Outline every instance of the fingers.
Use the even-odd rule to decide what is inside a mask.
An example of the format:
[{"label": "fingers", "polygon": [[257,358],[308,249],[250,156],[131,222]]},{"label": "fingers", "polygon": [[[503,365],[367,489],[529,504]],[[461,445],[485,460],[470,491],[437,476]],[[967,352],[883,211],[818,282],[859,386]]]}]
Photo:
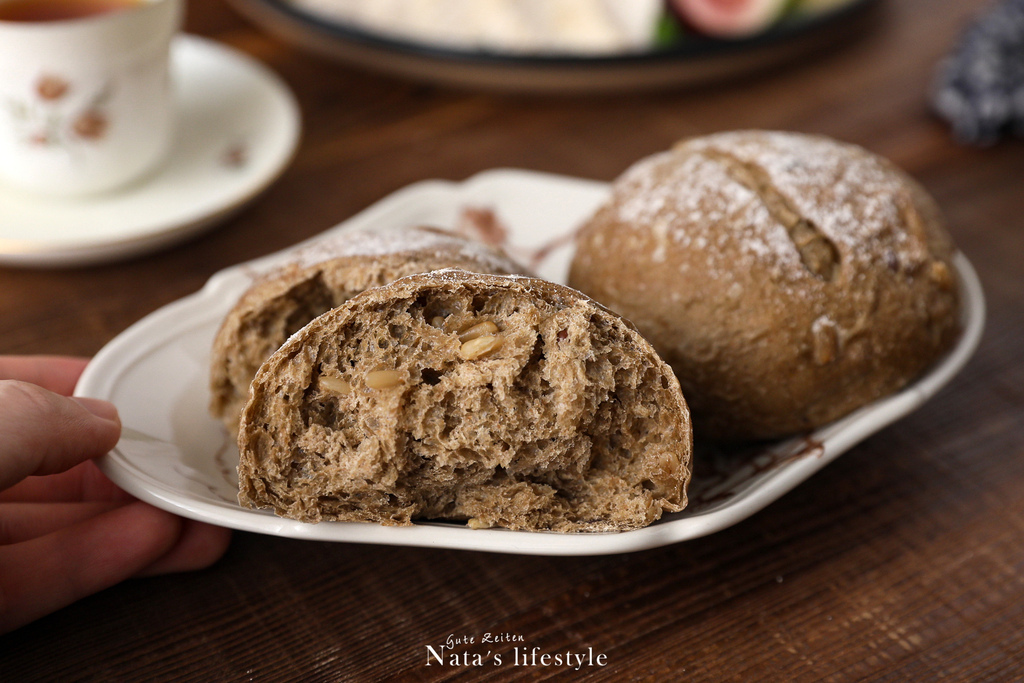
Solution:
[{"label": "fingers", "polygon": [[148,576],[171,573],[198,570],[209,566],[218,560],[227,550],[231,534],[230,530],[191,520],[184,520],[182,532],[175,546],[165,555],[141,572],[139,576]]},{"label": "fingers", "polygon": [[31,383],[65,396],[72,394],[79,377],[88,363],[89,359],[59,356],[0,356],[0,380],[12,379]]},{"label": "fingers", "polygon": [[55,357],[0,357],[0,478],[0,634],[130,577],[198,569],[212,564],[228,549],[230,531],[183,519],[132,499],[114,485],[88,460],[108,452],[118,442],[121,426],[115,407],[108,402],[87,398],[68,398],[87,362],[83,359]]},{"label": "fingers", "polygon": [[[41,537],[120,507],[125,503],[114,501],[91,501],[87,502],[48,503],[35,502],[0,504],[0,546],[15,544]],[[191,520],[182,520],[180,532],[174,544],[168,552],[140,572],[139,577],[196,570],[210,566],[224,554],[229,544],[231,532],[227,529]]]},{"label": "fingers", "polygon": [[50,474],[67,470],[81,462],[106,453],[116,444],[120,433],[120,424],[114,407],[109,403],[93,399],[69,399],[30,383],[14,380],[0,380],[0,454],[0,490],[6,489],[28,476]]},{"label": "fingers", "polygon": [[167,554],[180,538],[182,520],[168,513],[139,502],[126,505],[44,536],[17,544],[0,547],[0,633],[8,631],[139,573]]},{"label": "fingers", "polygon": [[93,461],[87,461],[76,466],[65,472],[41,477],[29,477],[0,493],[0,502],[47,502],[130,501],[135,499],[111,482],[99,469]]},{"label": "fingers", "polygon": [[98,501],[81,503],[46,503],[36,502],[0,504],[0,545],[8,545],[29,540],[52,533],[60,529],[96,516],[122,505],[112,501]]}]

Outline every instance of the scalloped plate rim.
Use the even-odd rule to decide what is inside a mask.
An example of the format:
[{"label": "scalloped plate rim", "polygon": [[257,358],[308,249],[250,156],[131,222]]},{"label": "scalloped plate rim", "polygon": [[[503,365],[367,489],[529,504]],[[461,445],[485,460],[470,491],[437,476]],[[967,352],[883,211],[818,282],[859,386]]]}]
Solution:
[{"label": "scalloped plate rim", "polygon": [[[958,252],[954,259],[961,287],[963,332],[955,347],[923,376],[902,391],[871,404],[809,435],[823,446],[820,453],[787,461],[752,487],[698,514],[674,513],[646,528],[622,532],[566,534],[495,529],[474,530],[452,523],[419,523],[403,527],[344,522],[302,523],[223,502],[195,500],[181,490],[158,479],[130,459],[140,442],[129,435],[97,463],[107,476],[131,494],[158,507],[189,518],[239,530],[300,539],[471,550],[521,554],[577,556],[634,552],[689,540],[725,529],[762,510],[859,442],[920,407],[959,372],[976,350],[984,327],[985,301],[976,272],[965,256]],[[200,290],[151,313],[118,335],[94,357],[78,382],[75,394],[109,399],[122,373],[189,329],[216,326],[250,280],[246,273],[267,268],[321,234],[285,250],[222,270],[212,276]],[[326,232],[372,226],[397,210],[441,196],[463,204],[477,191],[485,194],[516,186],[549,187],[551,192],[577,193],[595,202],[607,192],[608,184],[595,181],[515,169],[492,169],[460,182],[427,179],[401,189]],[[125,425],[131,433],[140,425]]]}]

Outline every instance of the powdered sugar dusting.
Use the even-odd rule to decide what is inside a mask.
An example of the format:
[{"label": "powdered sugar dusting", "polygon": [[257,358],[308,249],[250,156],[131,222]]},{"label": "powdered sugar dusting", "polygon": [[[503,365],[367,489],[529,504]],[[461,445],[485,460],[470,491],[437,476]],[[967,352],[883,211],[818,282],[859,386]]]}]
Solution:
[{"label": "powdered sugar dusting", "polygon": [[879,240],[904,242],[907,233],[890,229],[902,223],[900,197],[904,194],[902,178],[880,159],[860,148],[821,137],[777,132],[755,134],[740,132],[709,137],[703,144],[709,147],[726,143],[731,153],[746,162],[756,164],[770,175],[775,186],[806,217],[837,245],[845,245],[852,257],[862,253],[866,245]]},{"label": "powdered sugar dusting", "polygon": [[415,253],[423,255],[434,255],[440,258],[454,256],[478,262],[481,266],[493,271],[522,271],[521,267],[491,247],[454,234],[431,228],[412,227],[381,230],[342,231],[325,236],[299,249],[288,262],[301,267],[310,267],[336,258],[349,257],[381,257],[406,253]]},{"label": "powdered sugar dusting", "polygon": [[[463,281],[468,277],[472,278],[479,277],[481,274],[472,273],[459,268],[451,267],[434,270],[426,274],[442,282],[449,283],[458,283]],[[527,281],[537,279],[532,276],[512,273],[513,274],[482,274],[493,280],[515,282]],[[425,274],[421,273],[403,277],[398,282],[422,277]]]},{"label": "powdered sugar dusting", "polygon": [[813,321],[811,329],[813,334],[818,335],[822,333],[827,327],[836,328],[836,323],[827,315],[821,315]]},{"label": "powdered sugar dusting", "polygon": [[[721,154],[762,170],[780,196],[837,247],[841,261],[868,260],[881,250],[890,250],[904,263],[913,262],[919,252],[903,226],[902,212],[909,201],[902,177],[881,159],[859,148],[822,137],[780,132],[742,131],[717,134],[691,140],[670,151],[653,155],[632,166],[617,183],[618,218],[623,224],[654,229],[658,237],[669,225],[668,236],[683,247],[709,250],[709,274],[713,277],[737,266],[718,262],[715,246],[721,246],[722,226],[728,226],[741,251],[753,259],[768,261],[787,279],[814,277],[802,266],[800,254],[786,227],[775,218],[757,193],[731,175]],[[661,238],[655,241],[653,260],[664,260]]]},{"label": "powdered sugar dusting", "polygon": [[[801,260],[784,227],[774,220],[756,193],[731,178],[721,163],[698,154],[679,155],[672,152],[664,152],[642,160],[629,169],[617,183],[622,200],[618,207],[618,219],[627,225],[652,226],[659,238],[653,257],[655,261],[664,260],[664,243],[660,236],[664,235],[684,248],[706,249],[710,246],[718,246],[726,235],[716,233],[716,225],[730,224],[736,232],[742,249],[753,258],[769,259],[798,267]],[[730,267],[728,263],[717,264],[713,248],[709,253],[709,266],[717,272],[717,265],[726,270]]]}]

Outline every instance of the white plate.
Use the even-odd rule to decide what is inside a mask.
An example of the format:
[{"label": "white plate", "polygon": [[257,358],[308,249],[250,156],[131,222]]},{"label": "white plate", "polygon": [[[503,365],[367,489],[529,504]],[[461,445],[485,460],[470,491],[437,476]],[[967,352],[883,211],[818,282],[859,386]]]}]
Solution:
[{"label": "white plate", "polygon": [[23,266],[65,266],[90,264],[132,256],[170,244],[211,226],[253,198],[280,174],[290,160],[299,140],[300,120],[296,101],[283,81],[257,61],[233,49],[210,40],[188,35],[177,37],[172,47],[172,76],[177,92],[179,109],[178,138],[169,159],[154,174],[122,190],[78,200],[42,199],[0,187],[0,264]]},{"label": "white plate", "polygon": [[[440,45],[432,41],[420,42],[367,29],[305,9],[291,0],[230,0],[235,9],[270,32],[303,49],[337,61],[427,82],[497,91],[565,94],[574,93],[614,93],[707,83],[761,71],[822,49],[834,47],[874,27],[879,0],[849,0],[813,13],[792,12],[764,32],[748,38],[725,40],[699,37],[692,32],[669,44],[640,52],[594,55],[512,53],[498,49],[474,49]],[[395,3],[377,3],[386,11]]]},{"label": "white plate", "polygon": [[[582,555],[636,551],[699,537],[728,527],[764,508],[862,439],[917,408],[953,377],[975,350],[983,328],[984,302],[978,278],[966,258],[958,254],[955,260],[962,289],[964,331],[956,347],[925,376],[900,393],[874,403],[806,437],[780,442],[755,453],[697,453],[705,458],[690,489],[691,503],[686,511],[668,515],[650,527],[622,533],[568,534],[518,532],[498,529],[472,530],[460,524],[424,523],[403,527],[334,522],[307,524],[241,508],[235,500],[237,452],[220,424],[207,414],[207,369],[210,344],[222,319],[256,274],[283,259],[288,250],[215,274],[201,291],[154,312],[118,336],[93,359],[78,383],[77,394],[114,401],[127,428],[118,446],[100,462],[101,469],[117,484],[139,498],[183,516],[242,530],[297,538],[382,544],[442,547],[525,554]],[[557,243],[537,267],[540,275],[563,282],[572,251],[567,236],[607,195],[607,184],[516,170],[496,170],[483,173],[464,182],[426,181],[399,191],[330,231],[370,228],[382,230],[424,224],[453,228],[465,207],[490,207],[509,229],[512,244],[521,257]]]}]

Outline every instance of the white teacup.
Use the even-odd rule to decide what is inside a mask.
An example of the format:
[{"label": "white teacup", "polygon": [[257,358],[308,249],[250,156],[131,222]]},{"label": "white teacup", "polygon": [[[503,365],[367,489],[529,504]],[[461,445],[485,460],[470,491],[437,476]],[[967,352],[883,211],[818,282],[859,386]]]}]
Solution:
[{"label": "white teacup", "polygon": [[[150,172],[166,157],[173,140],[176,116],[169,74],[170,43],[182,20],[183,0],[140,0],[122,9],[77,18],[52,21],[17,21],[0,19],[0,183],[38,194],[74,196],[113,190]],[[4,3],[23,0],[0,0],[0,17]]]}]

